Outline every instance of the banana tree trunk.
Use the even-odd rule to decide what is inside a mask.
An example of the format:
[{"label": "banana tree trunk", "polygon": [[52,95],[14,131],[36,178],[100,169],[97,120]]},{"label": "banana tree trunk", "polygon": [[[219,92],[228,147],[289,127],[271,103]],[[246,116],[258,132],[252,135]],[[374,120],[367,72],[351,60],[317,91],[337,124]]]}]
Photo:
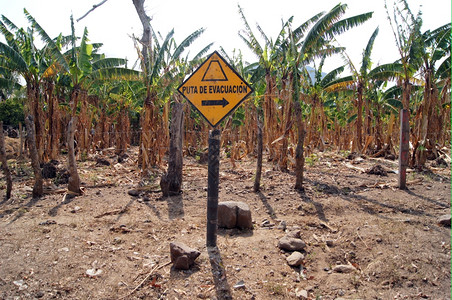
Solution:
[{"label": "banana tree trunk", "polygon": [[60,132],[61,128],[60,123],[61,122],[60,118],[60,114],[58,104],[58,99],[54,92],[54,82],[48,82],[47,85],[46,92],[48,104],[48,131],[47,152],[49,156],[49,159],[57,159],[59,152]]},{"label": "banana tree trunk", "polygon": [[68,185],[68,191],[76,195],[81,195],[80,184],[80,179],[77,170],[75,155],[74,144],[74,133],[75,129],[76,117],[72,117],[68,124],[67,134],[68,152],[68,170],[69,174]]},{"label": "banana tree trunk", "polygon": [[253,189],[254,192],[259,192],[260,190],[260,185],[262,170],[263,149],[263,139],[262,124],[259,117],[258,112],[256,112],[256,118],[258,131],[257,136],[257,162],[255,179]]},{"label": "banana tree trunk", "polygon": [[3,173],[4,173],[6,180],[6,192],[5,199],[7,200],[11,197],[12,185],[12,178],[11,173],[8,166],[7,161],[6,155],[4,138],[3,127],[3,123],[4,122],[0,121],[0,161],[2,164]]},{"label": "banana tree trunk", "polygon": [[421,107],[421,118],[418,130],[418,141],[414,141],[414,144],[418,145],[415,151],[415,160],[414,164],[418,169],[422,168],[425,164],[427,159],[428,145],[427,137],[429,126],[430,121],[429,120],[432,103],[433,102],[432,91],[433,89],[431,79],[431,70],[428,70],[425,75],[424,100]]},{"label": "banana tree trunk", "polygon": [[297,126],[298,130],[298,137],[296,150],[295,155],[295,160],[296,164],[295,168],[296,178],[295,189],[300,191],[304,190],[303,186],[304,172],[304,146],[305,130],[302,118],[301,104],[297,101],[294,105],[296,117]]},{"label": "banana tree trunk", "polygon": [[116,151],[115,151],[117,155],[123,155],[127,150],[130,144],[130,121],[128,113],[128,107],[121,103],[119,112],[117,118],[116,127],[115,125],[116,133]]},{"label": "banana tree trunk", "polygon": [[283,81],[283,90],[284,92],[282,96],[283,102],[281,123],[283,124],[282,131],[279,133],[283,136],[280,151],[279,163],[279,167],[281,171],[287,171],[288,167],[288,154],[289,136],[289,132],[292,126],[292,110],[291,91],[289,88],[291,80],[287,79]]},{"label": "banana tree trunk", "polygon": [[41,163],[44,159],[44,129],[42,120],[42,114],[43,114],[40,103],[40,89],[38,83],[31,82],[27,84],[27,96],[29,101],[30,107],[30,111],[34,124],[34,135],[39,163]]},{"label": "banana tree trunk", "polygon": [[36,133],[33,118],[30,114],[25,120],[27,129],[27,144],[28,144],[31,161],[32,166],[35,178],[35,182],[32,193],[33,198],[37,198],[43,196],[43,180],[40,166],[40,162],[38,152],[36,145]]},{"label": "banana tree trunk", "polygon": [[356,121],[357,147],[360,152],[362,149],[362,111],[363,99],[362,101],[363,94],[363,90],[362,85],[358,85],[357,98],[357,123]]},{"label": "banana tree trunk", "polygon": [[409,116],[409,104],[410,98],[411,86],[408,80],[404,80],[403,85],[402,102],[403,108],[400,113],[400,135],[399,158],[399,176],[398,180],[399,184],[399,189],[406,189],[406,169],[408,165],[409,155],[409,141],[410,137]]},{"label": "banana tree trunk", "polygon": [[89,151],[89,134],[91,126],[90,121],[88,110],[88,94],[86,90],[80,90],[78,94],[78,102],[80,102],[80,111],[78,116],[77,133],[76,133],[78,144],[78,148],[80,149],[82,156],[86,156]]},{"label": "banana tree trunk", "polygon": [[142,123],[142,129],[140,142],[139,157],[139,166],[141,169],[142,174],[147,169],[150,164],[150,159],[149,150],[151,146],[151,121],[152,107],[151,100],[147,97],[144,104],[144,108],[142,118],[141,117]]},{"label": "banana tree trunk", "polygon": [[161,178],[160,184],[162,192],[165,197],[179,194],[182,189],[183,152],[183,135],[184,113],[184,105],[176,101],[173,106],[173,111],[171,123],[168,167],[168,171]]},{"label": "banana tree trunk", "polygon": [[276,119],[275,104],[273,100],[275,91],[274,90],[274,78],[270,74],[266,74],[265,81],[266,79],[266,89],[264,97],[264,131],[265,135],[264,138],[267,145],[269,151],[269,155],[268,160],[272,161],[276,158],[276,154],[275,145],[271,143],[275,140],[275,133],[277,129],[278,125]]}]

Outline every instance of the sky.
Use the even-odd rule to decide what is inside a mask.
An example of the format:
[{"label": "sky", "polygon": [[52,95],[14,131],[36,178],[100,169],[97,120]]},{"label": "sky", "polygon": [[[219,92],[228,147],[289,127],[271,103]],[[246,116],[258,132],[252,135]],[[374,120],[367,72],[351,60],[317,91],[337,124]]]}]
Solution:
[{"label": "sky", "polygon": [[[236,1],[202,0],[179,1],[169,0],[146,0],[145,5],[148,15],[152,17],[151,26],[164,36],[172,29],[177,43],[182,42],[188,35],[201,28],[207,29],[204,33],[189,49],[191,56],[210,43],[215,42],[210,51],[219,50],[222,46],[231,57],[234,49],[240,49],[246,61],[253,62],[257,60],[237,34],[245,28],[238,12],[238,4],[242,7],[246,18],[255,35],[261,38],[255,24],[259,24],[268,37],[275,40],[282,27],[282,22],[293,16],[293,27],[298,26],[319,12],[331,10],[340,1],[334,0],[319,0],[315,1],[297,0],[279,0],[275,1],[261,0],[240,0]],[[128,58],[130,68],[137,56],[131,36],[142,37],[142,26],[131,0],[109,0],[80,21],[75,23],[76,34],[81,36],[86,25],[91,42],[100,42],[105,45],[100,49],[109,57]],[[380,31],[375,43],[371,58],[374,66],[392,62],[399,58],[393,33],[390,27],[384,6],[385,0],[346,0],[341,2],[349,5],[343,18],[374,11],[373,18],[362,25],[353,29],[337,38],[340,45],[346,47],[346,52],[356,67],[360,67],[363,50],[374,30],[379,27]],[[0,0],[0,14],[4,15],[19,27],[29,27],[23,12],[25,7],[52,38],[60,34],[69,35],[71,31],[70,24],[70,14],[77,20],[102,0]],[[411,11],[415,13],[422,10],[423,24],[422,31],[434,29],[451,21],[451,0],[408,0]],[[344,61],[339,56],[327,60],[325,71],[331,70],[342,65]],[[387,0],[390,7],[394,0]]]}]

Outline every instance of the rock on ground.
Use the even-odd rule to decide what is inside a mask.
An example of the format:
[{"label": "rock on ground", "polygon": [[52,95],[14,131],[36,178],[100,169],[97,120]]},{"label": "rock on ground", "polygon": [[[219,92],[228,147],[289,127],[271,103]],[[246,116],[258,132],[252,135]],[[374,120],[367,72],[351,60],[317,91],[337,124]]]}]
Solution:
[{"label": "rock on ground", "polygon": [[297,266],[301,265],[304,258],[304,255],[301,253],[297,251],[296,251],[291,254],[291,255],[286,258],[287,262],[290,266]]},{"label": "rock on ground", "polygon": [[302,239],[293,237],[286,235],[280,239],[278,243],[278,247],[283,250],[292,251],[303,251],[306,246],[306,244]]},{"label": "rock on ground", "polygon": [[451,225],[451,215],[443,215],[438,218],[438,223],[440,226],[449,227],[450,229]]},{"label": "rock on ground", "polygon": [[179,242],[170,242],[170,248],[171,262],[173,263],[173,267],[176,269],[188,270],[194,263],[196,259],[200,254],[199,251]]},{"label": "rock on ground", "polygon": [[356,269],[354,266],[350,265],[336,265],[333,269],[334,272],[341,273],[350,273],[357,270]]},{"label": "rock on ground", "polygon": [[251,229],[253,228],[250,208],[247,204],[242,202],[227,201],[225,202],[220,202],[218,205],[218,227],[225,228],[233,228],[237,227],[243,229]]}]

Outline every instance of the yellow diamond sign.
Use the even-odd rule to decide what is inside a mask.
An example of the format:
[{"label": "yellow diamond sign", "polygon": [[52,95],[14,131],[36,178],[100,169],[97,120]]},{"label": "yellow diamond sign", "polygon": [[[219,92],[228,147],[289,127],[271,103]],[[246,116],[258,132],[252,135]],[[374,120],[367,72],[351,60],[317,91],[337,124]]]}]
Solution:
[{"label": "yellow diamond sign", "polygon": [[244,99],[254,91],[249,84],[215,51],[192,73],[190,77],[179,86],[178,90],[200,113],[208,122],[211,126],[215,127],[219,123],[230,113],[241,104]]}]

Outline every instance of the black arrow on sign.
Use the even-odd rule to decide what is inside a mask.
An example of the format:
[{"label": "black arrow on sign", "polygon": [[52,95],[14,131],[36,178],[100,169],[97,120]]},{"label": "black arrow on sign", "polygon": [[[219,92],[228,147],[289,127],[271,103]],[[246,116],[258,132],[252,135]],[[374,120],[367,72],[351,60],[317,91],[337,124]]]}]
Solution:
[{"label": "black arrow on sign", "polygon": [[203,105],[201,106],[222,106],[224,107],[230,103],[224,98],[221,100],[203,100],[201,104]]}]

